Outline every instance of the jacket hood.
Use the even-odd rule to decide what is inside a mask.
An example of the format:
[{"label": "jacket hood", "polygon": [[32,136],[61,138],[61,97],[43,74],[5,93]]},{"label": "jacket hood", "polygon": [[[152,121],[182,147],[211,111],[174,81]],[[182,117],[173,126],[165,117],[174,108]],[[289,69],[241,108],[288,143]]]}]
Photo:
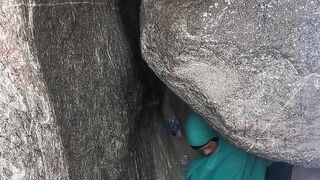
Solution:
[{"label": "jacket hood", "polygon": [[215,137],[218,137],[219,135],[218,133],[214,131],[214,129],[207,124],[203,119],[202,117],[197,114],[193,112],[187,118],[185,126],[185,133],[188,143],[192,146],[201,146],[206,144],[210,140]]}]

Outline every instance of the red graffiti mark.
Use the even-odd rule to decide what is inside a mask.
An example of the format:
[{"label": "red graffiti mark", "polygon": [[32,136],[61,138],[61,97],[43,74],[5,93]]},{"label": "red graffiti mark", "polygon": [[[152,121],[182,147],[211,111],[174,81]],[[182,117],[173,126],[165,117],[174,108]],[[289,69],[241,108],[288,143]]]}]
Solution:
[{"label": "red graffiti mark", "polygon": [[0,20],[0,35],[2,34],[4,36],[8,33],[13,31],[9,29],[11,22],[10,20]]},{"label": "red graffiti mark", "polygon": [[23,65],[19,66],[11,67],[11,73],[14,75],[16,75],[24,71],[27,71],[28,69],[29,68],[25,65]]},{"label": "red graffiti mark", "polygon": [[15,60],[14,57],[6,57],[5,59],[4,57],[4,62],[7,64],[14,64],[19,62]]},{"label": "red graffiti mark", "polygon": [[2,29],[8,29],[6,28],[10,27],[11,21],[9,20],[0,20],[0,27],[2,27]]},{"label": "red graffiti mark", "polygon": [[30,72],[29,66],[26,64],[15,64],[14,66],[10,67],[9,72],[10,70],[10,73],[16,78],[14,79],[21,83],[25,86],[29,85],[30,84],[32,80],[32,76],[29,74]]},{"label": "red graffiti mark", "polygon": [[0,24],[1,26],[5,25],[9,25],[11,22],[12,21],[5,19],[7,20],[0,20]]},{"label": "red graffiti mark", "polygon": [[14,47],[0,47],[0,55],[3,56],[8,55],[6,56],[13,54],[17,49]]},{"label": "red graffiti mark", "polygon": [[10,68],[10,72],[13,76],[16,81],[25,87],[26,86],[27,86],[31,83],[33,78],[31,77],[33,76],[27,73],[31,71],[28,71],[29,69],[27,65],[22,65],[24,66],[12,67]]},{"label": "red graffiti mark", "polygon": [[20,75],[15,78],[18,82],[19,82],[24,86],[28,86],[31,82],[32,81],[32,77],[30,75],[26,77],[24,77]]},{"label": "red graffiti mark", "polygon": [[14,47],[9,47],[9,45],[6,45],[0,44],[0,57],[2,57],[2,60],[8,65],[10,65],[16,63],[16,61],[15,61],[13,56],[11,55],[13,54],[18,50]]},{"label": "red graffiti mark", "polygon": [[28,66],[22,61],[18,61],[16,56],[14,54],[18,51],[16,47],[17,45],[9,38],[10,34],[14,34],[14,28],[13,30],[11,26],[10,28],[11,21],[6,19],[2,20],[0,20],[0,60],[2,60],[6,64],[9,69],[9,73],[14,77],[15,81],[16,81],[23,86],[27,86],[31,83],[32,79],[32,77],[29,73],[30,73],[30,70]]},{"label": "red graffiti mark", "polygon": [[8,32],[9,32],[8,29],[10,27],[11,21],[7,19],[4,19],[0,20],[0,58],[7,64],[13,64],[14,62],[14,60],[12,56],[13,53],[16,52],[16,48],[14,44],[10,41],[7,40]]},{"label": "red graffiti mark", "polygon": [[0,46],[0,56],[4,57],[12,55],[15,51],[16,52],[17,49],[14,47],[12,47]]}]

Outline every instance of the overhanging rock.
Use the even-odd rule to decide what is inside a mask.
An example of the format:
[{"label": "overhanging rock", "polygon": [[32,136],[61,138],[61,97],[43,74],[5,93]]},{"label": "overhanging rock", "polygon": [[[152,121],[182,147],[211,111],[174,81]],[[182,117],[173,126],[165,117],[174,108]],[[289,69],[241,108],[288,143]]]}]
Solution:
[{"label": "overhanging rock", "polygon": [[198,1],[144,0],[142,7],[142,29],[141,40],[143,55],[148,64],[167,85],[202,115],[224,136],[239,147],[262,156],[276,160],[280,160],[309,167],[320,167],[320,31],[320,2],[299,0],[287,1],[222,0],[212,1]]}]

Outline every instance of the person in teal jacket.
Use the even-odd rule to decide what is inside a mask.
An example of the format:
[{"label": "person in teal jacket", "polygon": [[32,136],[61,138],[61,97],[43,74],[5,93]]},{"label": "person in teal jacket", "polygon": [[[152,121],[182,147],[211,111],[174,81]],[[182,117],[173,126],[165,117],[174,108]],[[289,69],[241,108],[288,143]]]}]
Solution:
[{"label": "person in teal jacket", "polygon": [[212,129],[197,113],[191,113],[186,120],[185,129],[185,134],[188,142],[193,148],[198,150],[201,154],[200,156],[193,160],[189,166],[188,166],[185,178],[187,180],[264,180],[267,167],[273,162],[240,150],[219,136],[219,134]]}]

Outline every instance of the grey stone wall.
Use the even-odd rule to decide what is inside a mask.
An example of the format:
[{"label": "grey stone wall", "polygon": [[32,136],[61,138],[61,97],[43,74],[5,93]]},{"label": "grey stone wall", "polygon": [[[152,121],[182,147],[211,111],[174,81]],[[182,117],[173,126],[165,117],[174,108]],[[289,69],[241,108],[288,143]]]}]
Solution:
[{"label": "grey stone wall", "polygon": [[0,116],[0,179],[68,179],[68,164],[66,160],[66,156],[57,124],[57,119],[55,115],[55,109],[52,107],[45,82],[44,82],[42,70],[35,50],[30,42],[34,37],[33,18],[32,7],[27,5],[17,4],[21,1],[0,1],[1,8],[0,13]]},{"label": "grey stone wall", "polygon": [[128,167],[123,165],[123,161],[128,157],[129,134],[139,113],[138,109],[141,101],[142,86],[137,77],[135,63],[132,57],[132,52],[127,41],[119,12],[119,1],[115,0],[93,1],[37,0],[11,1],[3,0],[0,3],[0,45],[1,50],[0,73],[0,97],[1,101],[0,112],[0,179],[118,179]]},{"label": "grey stone wall", "polygon": [[320,93],[319,82],[320,62],[319,58],[320,52],[320,1],[294,0],[290,1],[252,0],[183,1],[157,0],[143,0],[141,40],[143,55],[148,64],[167,85],[196,111],[206,118],[215,129],[237,146],[250,152],[275,160],[280,160],[309,167],[320,167],[320,105],[319,101]]}]

